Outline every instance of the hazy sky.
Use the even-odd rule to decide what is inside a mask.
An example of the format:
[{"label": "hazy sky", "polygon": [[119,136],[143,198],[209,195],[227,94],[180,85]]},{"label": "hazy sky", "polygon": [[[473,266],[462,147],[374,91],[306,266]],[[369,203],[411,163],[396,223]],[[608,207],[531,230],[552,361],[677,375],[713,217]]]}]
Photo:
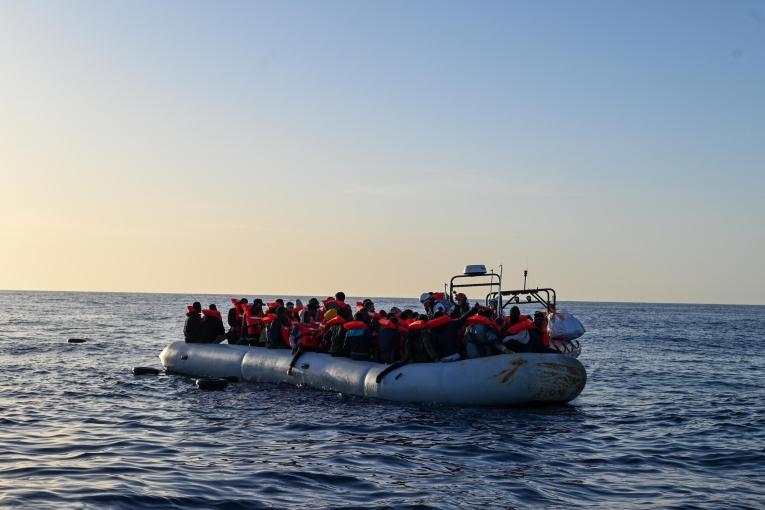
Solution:
[{"label": "hazy sky", "polygon": [[467,263],[504,264],[507,285],[521,285],[520,271],[530,269],[530,283],[557,287],[560,299],[765,303],[765,4],[757,1],[578,2],[280,1],[269,2],[75,1],[36,2],[0,0],[0,289],[328,294],[340,288],[353,295],[413,296],[438,287]]}]

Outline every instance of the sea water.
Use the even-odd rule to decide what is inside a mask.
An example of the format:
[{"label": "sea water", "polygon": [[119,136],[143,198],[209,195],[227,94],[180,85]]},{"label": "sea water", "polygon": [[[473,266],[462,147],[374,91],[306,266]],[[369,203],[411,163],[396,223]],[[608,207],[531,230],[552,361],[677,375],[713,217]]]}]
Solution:
[{"label": "sea water", "polygon": [[[191,300],[218,304],[225,316],[229,297],[198,295],[0,292],[0,508],[476,508],[765,508],[765,307],[739,306],[590,303],[573,302],[560,305],[581,319],[588,331],[581,340],[588,381],[583,393],[570,404],[527,408],[478,408],[388,402],[302,388],[264,384],[234,384],[219,392],[201,392],[188,377],[131,375],[132,366],[159,366],[158,354],[167,343],[181,339],[185,307]],[[416,300],[378,299],[377,308],[416,307]],[[86,338],[86,344],[68,344],[67,338]]]}]

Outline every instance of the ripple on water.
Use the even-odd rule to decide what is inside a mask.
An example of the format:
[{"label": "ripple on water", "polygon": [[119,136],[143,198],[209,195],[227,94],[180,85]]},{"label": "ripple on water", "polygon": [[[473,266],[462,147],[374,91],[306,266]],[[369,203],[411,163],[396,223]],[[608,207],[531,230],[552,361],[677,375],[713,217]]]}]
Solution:
[{"label": "ripple on water", "polygon": [[[765,495],[765,407],[762,387],[763,349],[740,350],[741,344],[758,345],[765,333],[765,308],[595,303],[566,304],[588,327],[582,358],[590,376],[583,394],[571,404],[553,407],[501,409],[459,408],[429,404],[397,404],[285,386],[236,383],[223,392],[199,392],[189,379],[175,376],[132,377],[131,366],[156,366],[159,349],[182,329],[183,306],[193,296],[66,293],[0,293],[0,305],[8,314],[0,320],[0,452],[0,507],[59,508],[503,508],[532,506],[562,508],[761,508]],[[378,300],[379,308],[413,306],[413,302]],[[195,296],[203,302],[227,303],[227,296]],[[69,336],[89,338],[85,344],[66,344]]]}]

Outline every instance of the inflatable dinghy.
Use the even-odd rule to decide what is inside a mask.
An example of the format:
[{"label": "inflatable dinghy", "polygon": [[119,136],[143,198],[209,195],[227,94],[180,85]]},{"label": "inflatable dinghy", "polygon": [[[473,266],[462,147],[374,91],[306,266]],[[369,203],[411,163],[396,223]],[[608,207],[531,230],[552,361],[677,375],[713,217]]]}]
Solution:
[{"label": "inflatable dinghy", "polygon": [[168,372],[195,377],[234,378],[249,382],[285,383],[352,395],[406,402],[432,402],[456,405],[481,406],[498,406],[524,404],[536,402],[567,402],[577,397],[586,385],[586,372],[582,364],[575,358],[561,354],[537,353],[504,354],[452,362],[408,364],[387,373],[378,384],[377,377],[388,365],[378,363],[353,360],[322,353],[307,352],[301,355],[290,371],[291,350],[223,344],[202,344],[175,342],[166,347],[159,356],[162,364]]}]

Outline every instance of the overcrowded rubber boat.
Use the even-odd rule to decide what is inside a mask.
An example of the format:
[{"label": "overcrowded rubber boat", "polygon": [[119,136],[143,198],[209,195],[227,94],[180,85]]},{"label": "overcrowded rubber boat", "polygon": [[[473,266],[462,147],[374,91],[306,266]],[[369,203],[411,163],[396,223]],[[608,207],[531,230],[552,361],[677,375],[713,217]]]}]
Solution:
[{"label": "overcrowded rubber boat", "polygon": [[[497,342],[500,349],[496,354],[473,357],[457,356],[435,362],[412,362],[384,363],[303,350],[298,344],[294,350],[235,344],[175,342],[165,347],[159,357],[167,372],[202,378],[217,378],[249,382],[290,384],[350,395],[405,402],[433,402],[453,405],[496,406],[552,402],[568,402],[580,394],[586,383],[586,370],[577,359],[580,349],[578,342],[560,335],[548,340],[543,352],[513,352]],[[556,298],[554,289],[525,289],[502,291],[500,274],[486,271],[483,266],[468,266],[463,274],[453,277],[443,295],[452,298],[460,287],[490,287],[483,309],[493,311],[495,323],[501,323],[505,309],[525,297],[525,304],[540,304],[548,314],[556,314]],[[424,321],[436,328],[446,321],[433,320]],[[466,325],[481,323],[467,319]],[[469,278],[471,283],[462,283],[461,278]],[[505,345],[517,345],[516,340]]]}]

